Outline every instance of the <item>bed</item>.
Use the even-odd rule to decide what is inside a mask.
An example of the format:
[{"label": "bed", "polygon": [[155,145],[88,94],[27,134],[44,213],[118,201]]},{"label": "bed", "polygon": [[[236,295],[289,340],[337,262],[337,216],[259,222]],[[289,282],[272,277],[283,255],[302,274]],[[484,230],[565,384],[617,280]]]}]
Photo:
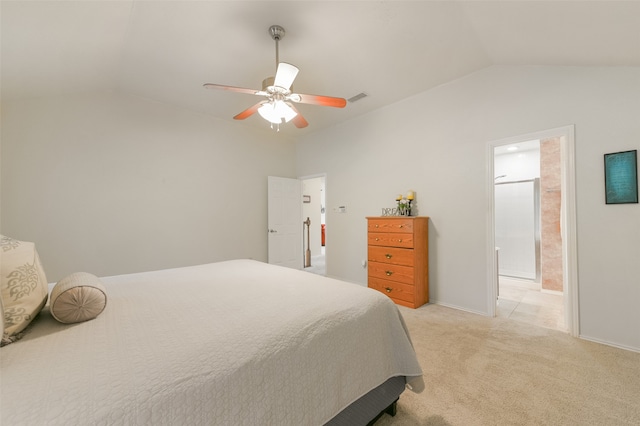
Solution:
[{"label": "bed", "polygon": [[109,298],[105,310],[95,319],[75,324],[61,324],[53,318],[46,305],[21,339],[0,349],[1,365],[0,424],[15,425],[63,424],[67,425],[162,424],[217,425],[366,425],[386,410],[392,414],[399,394],[406,388],[419,393],[424,388],[422,373],[399,310],[386,296],[362,286],[252,260],[236,260],[196,266],[100,278]]}]

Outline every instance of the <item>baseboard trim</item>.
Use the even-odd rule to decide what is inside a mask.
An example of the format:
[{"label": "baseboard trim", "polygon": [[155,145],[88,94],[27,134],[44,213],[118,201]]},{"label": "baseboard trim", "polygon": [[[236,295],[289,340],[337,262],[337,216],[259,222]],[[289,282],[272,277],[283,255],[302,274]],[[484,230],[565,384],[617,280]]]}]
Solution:
[{"label": "baseboard trim", "polygon": [[619,344],[600,339],[595,338],[583,335],[580,335],[579,338],[588,341],[613,347],[634,352],[640,353],[640,348],[633,347]]},{"label": "baseboard trim", "polygon": [[431,300],[429,303],[446,307],[454,309],[471,313],[487,317],[490,316],[487,312],[477,311],[473,310],[463,307],[451,304],[438,301]]}]

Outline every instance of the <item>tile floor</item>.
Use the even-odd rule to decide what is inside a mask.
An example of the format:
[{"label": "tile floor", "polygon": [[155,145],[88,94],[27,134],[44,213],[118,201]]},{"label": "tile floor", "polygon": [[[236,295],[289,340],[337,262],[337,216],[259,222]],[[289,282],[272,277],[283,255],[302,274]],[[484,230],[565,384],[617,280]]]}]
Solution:
[{"label": "tile floor", "polygon": [[524,322],[562,331],[567,331],[564,319],[564,303],[563,296],[561,295],[542,292],[540,284],[531,281],[501,276],[500,281],[499,294],[496,313],[498,317],[508,318],[514,320]]}]

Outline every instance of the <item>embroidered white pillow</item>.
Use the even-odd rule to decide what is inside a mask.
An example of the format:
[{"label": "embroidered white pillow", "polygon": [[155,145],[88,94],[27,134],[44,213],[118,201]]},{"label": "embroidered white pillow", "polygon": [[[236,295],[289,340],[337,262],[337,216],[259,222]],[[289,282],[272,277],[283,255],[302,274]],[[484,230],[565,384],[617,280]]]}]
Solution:
[{"label": "embroidered white pillow", "polygon": [[34,243],[21,241],[0,235],[0,297],[2,301],[3,325],[3,333],[1,345],[9,344],[20,338],[23,331],[38,314],[46,303],[48,295],[48,284]]},{"label": "embroidered white pillow", "polygon": [[82,322],[96,318],[102,312],[106,306],[107,298],[105,289],[99,278],[94,275],[83,272],[77,272],[66,277],[59,281],[54,287],[51,293],[50,302],[50,311],[53,317],[60,322],[68,324]]}]

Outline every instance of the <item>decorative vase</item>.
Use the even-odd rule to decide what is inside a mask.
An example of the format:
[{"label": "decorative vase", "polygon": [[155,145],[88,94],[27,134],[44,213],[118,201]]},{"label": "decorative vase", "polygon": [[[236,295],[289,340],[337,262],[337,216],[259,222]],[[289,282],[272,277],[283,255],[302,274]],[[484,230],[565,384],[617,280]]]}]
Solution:
[{"label": "decorative vase", "polygon": [[398,210],[398,214],[401,216],[410,216],[410,214],[411,210],[410,207],[404,206],[400,206]]}]

